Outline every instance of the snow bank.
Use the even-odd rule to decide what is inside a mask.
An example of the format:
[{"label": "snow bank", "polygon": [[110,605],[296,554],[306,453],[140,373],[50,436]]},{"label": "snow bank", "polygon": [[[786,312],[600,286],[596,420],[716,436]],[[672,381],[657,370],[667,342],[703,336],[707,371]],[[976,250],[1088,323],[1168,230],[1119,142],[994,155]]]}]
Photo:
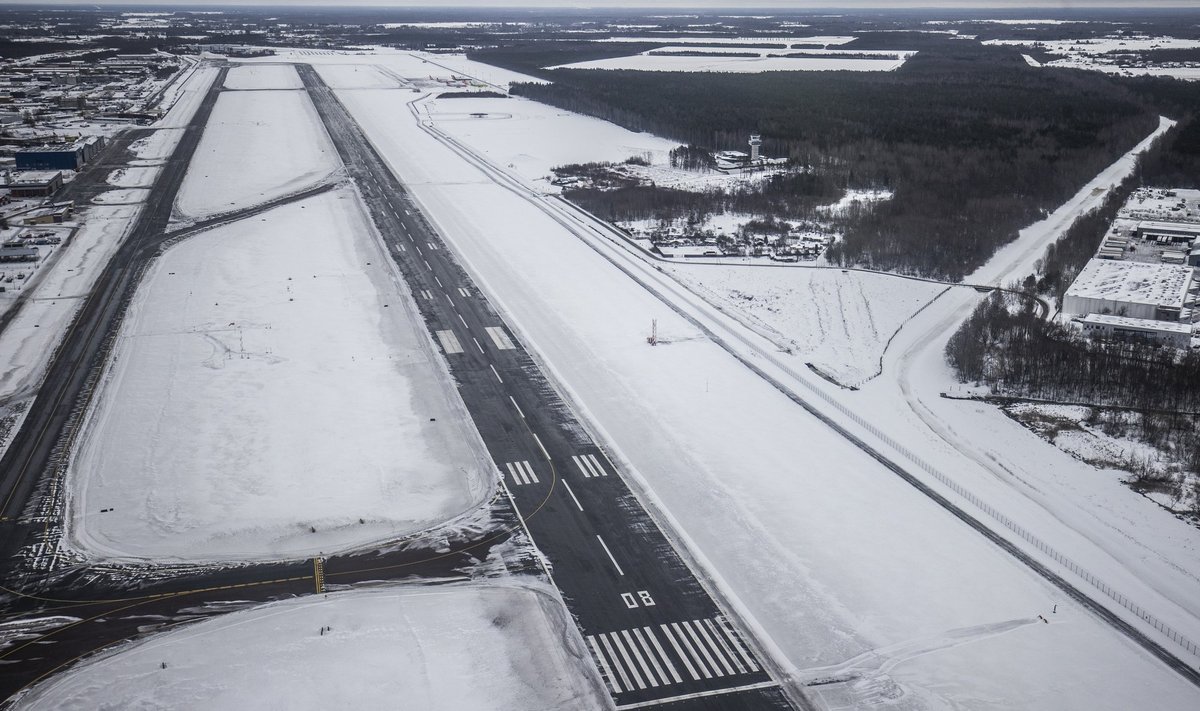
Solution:
[{"label": "snow bank", "polygon": [[436,525],[478,504],[488,493],[495,471],[406,291],[393,272],[354,193],[345,188],[196,236],[169,249],[149,270],[122,327],[114,357],[89,416],[69,474],[69,541],[87,554],[103,558],[164,559],[192,561],[302,557],[391,538]]},{"label": "snow bank", "polygon": [[245,90],[268,89],[303,89],[303,84],[293,66],[278,64],[263,64],[261,65],[241,65],[232,67],[227,74],[224,85],[225,89]]},{"label": "snow bank", "polygon": [[[933,700],[946,708],[1000,690],[997,703],[1033,709],[1125,709],[1152,691],[1156,708],[1191,708],[1196,690],[1115,632],[1064,600],[1057,591],[794,404],[577,237],[537,204],[495,183],[404,116],[406,98],[390,91],[348,91],[338,93],[391,165],[409,185],[481,285],[549,367],[623,465],[671,519],[673,524],[791,672],[842,664],[882,647],[1035,620],[1037,614],[1057,614],[1067,624],[1039,624],[1037,636],[973,634],[971,651],[990,662],[945,684],[955,650],[915,657],[894,677],[888,665],[868,674],[894,699]],[[653,317],[668,345],[652,348],[644,344]],[[845,686],[858,707],[877,697],[872,690]]]},{"label": "snow bank", "polygon": [[177,211],[185,218],[196,218],[250,206],[302,189],[325,178],[339,167],[337,155],[306,93],[287,91],[240,91],[221,94],[181,187],[176,204]]},{"label": "snow bank", "polygon": [[845,385],[857,385],[877,374],[887,342],[906,320],[945,289],[943,285],[888,275],[838,269],[694,264],[673,264],[665,268],[693,288],[757,328],[763,328],[779,341],[787,343],[794,353]]},{"label": "snow bank", "polygon": [[542,588],[491,583],[434,587],[394,586],[293,599],[249,609],[159,634],[101,655],[37,687],[16,705],[23,710],[166,708],[179,709],[245,708],[302,710],[410,708],[431,711],[538,709],[544,711],[606,708],[606,701],[577,633],[556,596]]}]

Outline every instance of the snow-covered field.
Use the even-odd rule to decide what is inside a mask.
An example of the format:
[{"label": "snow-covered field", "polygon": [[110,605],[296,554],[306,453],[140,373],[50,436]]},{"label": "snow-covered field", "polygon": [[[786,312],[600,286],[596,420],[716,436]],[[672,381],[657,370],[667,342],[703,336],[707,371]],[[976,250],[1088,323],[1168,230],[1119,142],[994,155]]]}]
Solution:
[{"label": "snow-covered field", "polygon": [[[1200,64],[1193,62],[1174,62],[1158,65],[1126,66],[1116,63],[1116,59],[1107,53],[1164,49],[1191,49],[1200,48],[1200,40],[1165,37],[1111,37],[1070,40],[1056,40],[1039,42],[1047,52],[1065,57],[1045,63],[1037,63],[1026,55],[1026,61],[1035,66],[1084,69],[1126,76],[1161,76],[1189,80],[1200,80]],[[994,39],[983,43],[1018,46],[1033,46],[1033,41],[1026,40]]]},{"label": "snow-covered field", "polygon": [[340,167],[336,153],[306,93],[294,91],[238,91],[221,93],[181,187],[176,204],[177,213],[184,219],[193,219],[246,207],[297,191],[328,177]]},{"label": "snow-covered field", "polygon": [[340,189],[190,238],[167,250],[150,268],[120,331],[114,359],[101,384],[71,465],[68,536],[72,546],[93,557],[198,561],[302,557],[396,537],[445,522],[480,503],[493,487],[494,469],[407,292],[394,273],[353,190]]},{"label": "snow-covered field", "polygon": [[682,34],[673,34],[668,37],[650,37],[622,36],[598,39],[593,41],[609,43],[641,43],[661,41],[676,44],[691,44],[714,45],[730,44],[749,45],[786,45],[790,48],[799,45],[821,45],[826,47],[847,44],[857,38],[853,36],[804,36],[782,37],[739,37],[717,36],[690,36]]},{"label": "snow-covered field", "polygon": [[[551,168],[566,164],[624,160],[632,156],[648,156],[652,162],[661,166],[667,163],[667,153],[679,144],[648,133],[636,133],[608,122],[555,108],[541,103],[519,98],[455,98],[427,100],[419,104],[422,115],[436,123],[438,127],[465,143],[486,153],[491,160],[529,181],[543,180],[551,174]],[[320,67],[323,77],[329,68]],[[471,116],[482,113],[485,117]]]},{"label": "snow-covered field", "polygon": [[873,273],[826,268],[774,267],[675,263],[665,268],[692,288],[793,350],[795,354],[845,385],[858,385],[877,374],[888,341],[910,316],[946,289],[940,284]]},{"label": "snow-covered field", "polygon": [[554,66],[549,69],[593,69],[680,72],[708,72],[753,73],[772,71],[890,71],[900,68],[912,53],[904,52],[897,58],[866,58],[854,57],[838,58],[795,56],[790,57],[772,56],[745,57],[716,54],[701,56],[685,56],[642,53],[623,57],[607,58]]},{"label": "snow-covered field", "polygon": [[606,708],[607,699],[586,658],[583,643],[555,593],[532,585],[479,583],[433,587],[391,586],[304,597],[260,606],[183,627],[113,649],[36,687],[15,706],[21,710],[146,709],[415,709],[435,711],[539,709],[565,711]]},{"label": "snow-covered field", "polygon": [[[338,92],[396,172],[404,179],[484,289],[533,347],[648,498],[656,503],[789,673],[802,680],[821,677],[831,668],[848,669],[854,680],[820,687],[830,706],[860,706],[886,698],[892,708],[958,708],[987,705],[1031,709],[1125,709],[1151,702],[1157,708],[1192,708],[1196,690],[975,533],[802,410],[608,260],[634,270],[626,248],[554,217],[554,201],[505,189],[410,119],[402,120],[409,99],[398,92],[361,90]],[[681,286],[669,286],[651,266],[635,273],[689,309],[699,308]],[[653,317],[670,345],[653,349],[644,343]]]},{"label": "snow-covered field", "polygon": [[260,64],[235,66],[227,73],[224,87],[228,89],[248,90],[265,89],[302,89],[303,85],[293,66],[274,64]]}]

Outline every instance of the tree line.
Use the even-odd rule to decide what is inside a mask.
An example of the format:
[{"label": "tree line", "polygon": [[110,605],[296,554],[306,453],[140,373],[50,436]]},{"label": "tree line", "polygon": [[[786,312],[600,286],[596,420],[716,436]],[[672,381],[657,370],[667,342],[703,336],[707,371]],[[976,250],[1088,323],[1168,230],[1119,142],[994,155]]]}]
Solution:
[{"label": "tree line", "polygon": [[[540,73],[553,77],[553,84],[514,84],[513,93],[711,150],[744,149],[749,133],[763,134],[763,154],[787,157],[842,188],[890,189],[895,197],[853,220],[828,257],[835,262],[955,280],[974,270],[1022,228],[1062,202],[1156,127],[1155,108],[1133,89],[1097,72],[1033,69],[1012,48],[986,47],[962,39],[934,42],[895,72],[774,72],[743,74],[565,70]],[[541,51],[562,64],[566,50],[523,47],[480,52],[480,59],[528,68]]]}]

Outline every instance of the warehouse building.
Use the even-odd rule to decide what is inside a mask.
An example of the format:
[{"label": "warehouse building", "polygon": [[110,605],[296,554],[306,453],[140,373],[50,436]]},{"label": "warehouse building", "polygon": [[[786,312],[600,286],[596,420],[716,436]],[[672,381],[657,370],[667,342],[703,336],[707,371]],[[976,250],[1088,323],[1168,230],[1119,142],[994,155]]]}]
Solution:
[{"label": "warehouse building", "polygon": [[63,187],[63,179],[61,171],[28,171],[30,172],[12,173],[6,186],[13,198],[49,197]]},{"label": "warehouse building", "polygon": [[1193,270],[1187,266],[1155,263],[1091,259],[1065,293],[1062,312],[1073,315],[1110,314],[1134,318],[1167,321],[1179,321],[1193,278]]},{"label": "warehouse building", "polygon": [[98,135],[78,140],[73,144],[48,145],[18,151],[15,156],[17,170],[69,170],[76,171],[95,159],[105,144],[104,139]]},{"label": "warehouse building", "polygon": [[1113,338],[1129,340],[1160,343],[1178,348],[1190,348],[1192,333],[1192,324],[1134,318],[1101,314],[1091,314],[1080,320],[1085,335],[1108,339]]}]

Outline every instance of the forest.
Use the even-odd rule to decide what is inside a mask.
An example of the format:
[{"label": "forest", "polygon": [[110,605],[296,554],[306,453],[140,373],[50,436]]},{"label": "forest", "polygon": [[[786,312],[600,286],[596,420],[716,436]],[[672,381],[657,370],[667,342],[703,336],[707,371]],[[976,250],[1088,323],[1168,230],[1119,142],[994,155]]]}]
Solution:
[{"label": "forest", "polygon": [[[843,188],[890,189],[895,197],[853,221],[829,255],[834,262],[960,281],[1021,229],[1064,201],[1088,180],[1153,130],[1158,117],[1145,96],[1100,73],[1030,68],[1015,50],[959,40],[926,40],[926,47],[895,72],[772,72],[750,75],[546,69],[536,47],[522,46],[477,52],[476,59],[554,78],[552,84],[514,84],[513,93],[711,150],[742,149],[750,132],[763,134],[765,156],[785,156]],[[566,61],[562,46],[552,52],[554,64]]]}]

